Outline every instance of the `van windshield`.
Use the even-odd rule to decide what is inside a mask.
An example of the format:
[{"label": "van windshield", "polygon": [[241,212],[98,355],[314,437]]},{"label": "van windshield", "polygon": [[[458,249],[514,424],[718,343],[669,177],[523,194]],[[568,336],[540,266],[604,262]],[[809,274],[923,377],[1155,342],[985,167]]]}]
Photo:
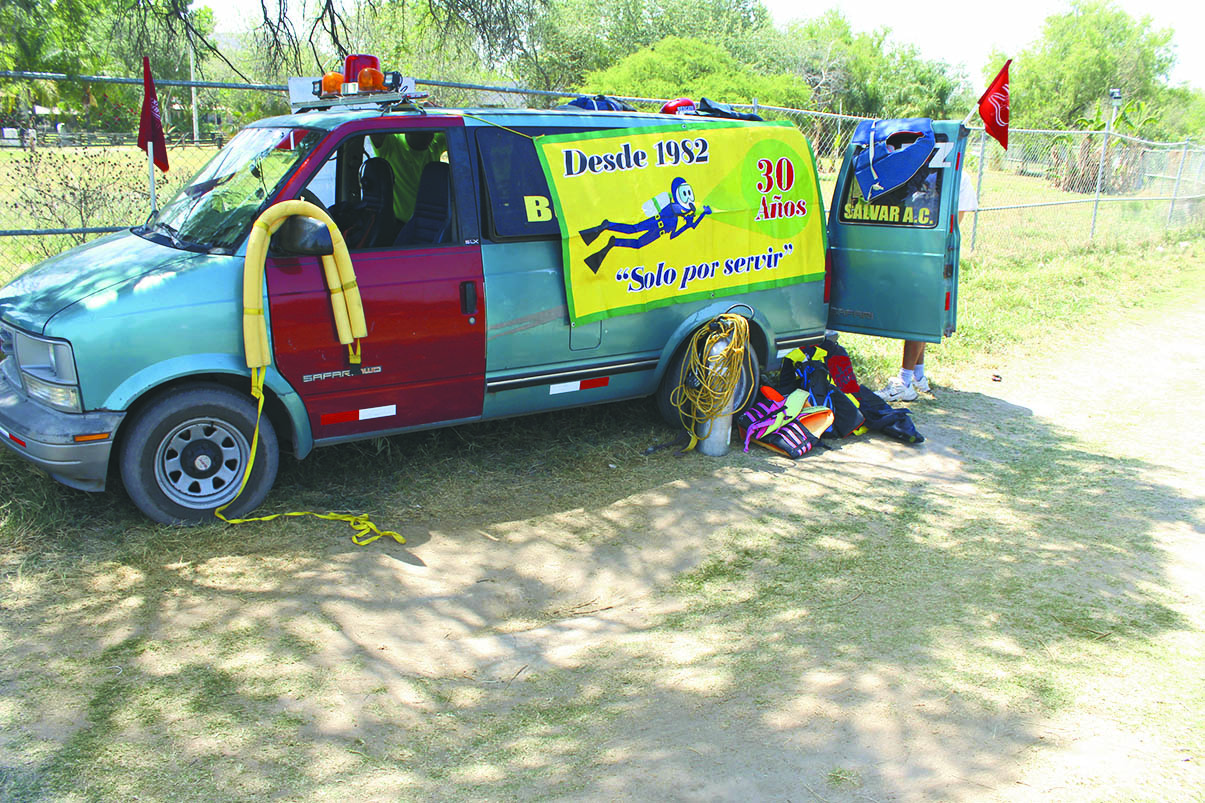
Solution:
[{"label": "van windshield", "polygon": [[246,128],[220,150],[182,189],[149,220],[139,233],[157,232],[167,235],[175,245],[201,247],[220,250],[233,249],[241,242],[250,226],[293,168],[310,153],[323,137],[323,132],[314,129],[290,127]]}]

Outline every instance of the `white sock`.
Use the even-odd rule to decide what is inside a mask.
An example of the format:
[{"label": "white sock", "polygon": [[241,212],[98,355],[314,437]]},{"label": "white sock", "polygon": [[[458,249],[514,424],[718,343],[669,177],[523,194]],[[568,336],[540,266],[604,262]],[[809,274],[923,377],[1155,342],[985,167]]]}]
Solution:
[{"label": "white sock", "polygon": [[924,368],[922,363],[916,363],[913,373],[914,375],[914,381],[918,382],[924,379],[925,374],[924,372]]},{"label": "white sock", "polygon": [[912,386],[914,379],[914,371],[912,370],[901,368],[899,376],[902,383],[906,386]]}]

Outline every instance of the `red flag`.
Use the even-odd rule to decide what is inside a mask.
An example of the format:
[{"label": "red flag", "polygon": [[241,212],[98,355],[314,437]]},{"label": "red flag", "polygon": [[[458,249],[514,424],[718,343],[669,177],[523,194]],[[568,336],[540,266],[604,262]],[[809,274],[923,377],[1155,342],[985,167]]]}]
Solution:
[{"label": "red flag", "polygon": [[155,165],[165,172],[169,169],[166,144],[165,140],[159,103],[149,64],[149,58],[143,56],[144,80],[144,93],[138,137],[138,147],[146,152],[148,141],[153,145],[153,156]]},{"label": "red flag", "polygon": [[979,114],[983,121],[986,133],[998,140],[1006,150],[1008,145],[1009,103],[1008,70],[1012,60],[1009,59],[979,100]]}]

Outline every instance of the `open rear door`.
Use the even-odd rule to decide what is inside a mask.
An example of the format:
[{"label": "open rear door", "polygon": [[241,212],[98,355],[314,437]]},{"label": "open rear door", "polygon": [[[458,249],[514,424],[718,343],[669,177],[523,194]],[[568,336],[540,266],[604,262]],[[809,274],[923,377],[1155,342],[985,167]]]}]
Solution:
[{"label": "open rear door", "polygon": [[828,327],[835,330],[938,343],[955,330],[960,236],[957,223],[958,190],[967,131],[956,121],[932,122],[935,143],[931,155],[917,173],[901,186],[866,203],[852,169],[855,146],[849,146],[836,187],[829,220],[829,243],[831,251],[831,291]]}]

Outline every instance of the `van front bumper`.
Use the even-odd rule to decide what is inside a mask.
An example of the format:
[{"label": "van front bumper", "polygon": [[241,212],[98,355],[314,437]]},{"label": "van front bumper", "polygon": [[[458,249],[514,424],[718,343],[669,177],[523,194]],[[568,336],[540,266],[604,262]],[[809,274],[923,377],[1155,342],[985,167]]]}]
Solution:
[{"label": "van front bumper", "polygon": [[[0,441],[19,456],[50,474],[56,480],[70,487],[99,493],[105,489],[110,455],[116,430],[126,414],[121,412],[68,413],[52,409],[30,399],[5,377],[0,378]],[[76,441],[77,436],[97,435],[105,432],[109,436],[102,440]]]}]

